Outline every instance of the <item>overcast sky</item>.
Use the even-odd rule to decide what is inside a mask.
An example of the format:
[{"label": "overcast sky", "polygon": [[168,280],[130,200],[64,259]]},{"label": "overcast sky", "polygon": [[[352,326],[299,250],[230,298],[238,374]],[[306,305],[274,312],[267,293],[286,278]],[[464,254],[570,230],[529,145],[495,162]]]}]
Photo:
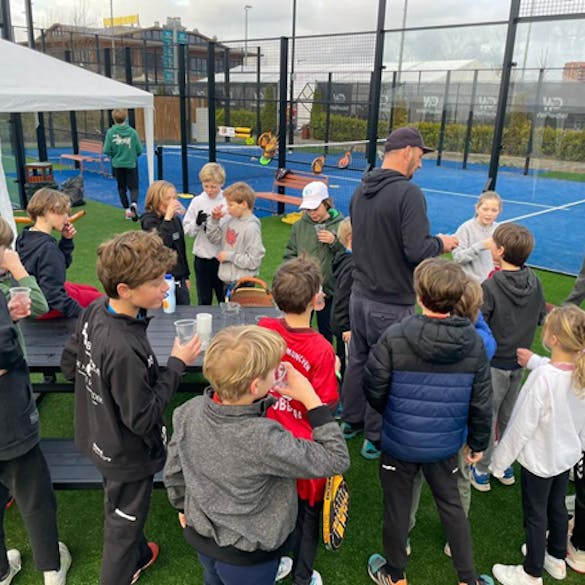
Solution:
[{"label": "overcast sky", "polygon": [[[220,41],[245,39],[245,6],[251,6],[248,10],[248,40],[291,35],[293,2],[296,2],[296,32],[298,36],[315,34],[366,31],[376,30],[378,0],[118,0],[111,0],[114,16],[139,14],[141,26],[152,26],[156,20],[163,24],[169,16],[179,17],[188,29],[196,28],[205,35],[217,37]],[[404,60],[459,59],[477,59],[491,66],[500,66],[505,38],[505,27],[476,27],[438,32],[412,32],[405,36]],[[406,3],[406,27],[507,20],[511,0],[387,0],[385,29],[401,28]],[[531,25],[528,51],[526,45],[528,25],[522,25],[518,31],[516,60],[531,67],[562,67],[567,60],[582,60],[582,20],[561,24],[544,23]],[[102,19],[110,16],[110,0],[33,0],[33,15],[35,27],[46,27],[55,22],[102,27]],[[11,0],[13,24],[25,26],[24,0]],[[399,34],[387,38],[385,61],[396,61],[399,44]],[[525,11],[539,0],[523,0]],[[560,0],[569,6],[575,0]],[[345,45],[344,52],[352,52]]]}]

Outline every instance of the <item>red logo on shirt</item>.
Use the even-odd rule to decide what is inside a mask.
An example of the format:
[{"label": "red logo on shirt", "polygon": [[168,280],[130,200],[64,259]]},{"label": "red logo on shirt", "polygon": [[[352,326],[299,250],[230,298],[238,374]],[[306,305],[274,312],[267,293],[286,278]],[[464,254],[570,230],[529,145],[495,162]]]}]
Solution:
[{"label": "red logo on shirt", "polygon": [[228,227],[226,233],[226,243],[231,246],[233,247],[236,243],[237,239],[237,232],[233,229],[230,227]]}]

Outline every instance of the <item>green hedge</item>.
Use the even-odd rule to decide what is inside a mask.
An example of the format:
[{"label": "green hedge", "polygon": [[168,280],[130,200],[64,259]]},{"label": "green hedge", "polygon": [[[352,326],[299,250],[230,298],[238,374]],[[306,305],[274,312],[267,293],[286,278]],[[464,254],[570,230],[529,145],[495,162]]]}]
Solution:
[{"label": "green hedge", "polygon": [[[585,161],[585,130],[566,130],[549,127],[535,129],[533,140],[533,154],[568,161]],[[503,155],[526,156],[530,133],[530,117],[524,113],[510,113],[503,135]],[[367,136],[367,120],[339,115],[331,115],[329,141],[342,141],[365,140]],[[471,153],[490,154],[493,140],[493,126],[477,124],[472,127],[470,149]],[[446,151],[463,152],[467,126],[464,124],[446,124],[443,148]],[[412,126],[418,126],[426,144],[436,148],[439,142],[440,122],[421,122]],[[325,133],[325,113],[320,109],[311,114],[311,132],[316,139],[323,140]],[[386,137],[388,128],[387,121],[378,124],[378,137]],[[403,121],[400,110],[396,108],[394,118]]]}]

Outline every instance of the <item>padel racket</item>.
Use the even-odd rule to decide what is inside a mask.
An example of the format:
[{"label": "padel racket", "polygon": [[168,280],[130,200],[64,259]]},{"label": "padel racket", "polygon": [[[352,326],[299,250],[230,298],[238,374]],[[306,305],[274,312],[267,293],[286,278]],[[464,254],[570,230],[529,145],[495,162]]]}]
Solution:
[{"label": "padel racket", "polygon": [[347,483],[342,475],[335,475],[328,478],[326,483],[323,506],[323,540],[326,548],[330,550],[336,550],[340,548],[344,538],[348,520],[350,495]]},{"label": "padel racket", "polygon": [[324,167],[325,163],[325,156],[320,156],[318,157],[317,157],[312,161],[311,166],[312,171],[316,174],[320,174],[322,171]]},{"label": "padel racket", "polygon": [[271,132],[267,131],[260,134],[257,141],[258,146],[260,146],[263,150],[271,140],[273,137]]},{"label": "padel racket", "polygon": [[342,156],[338,162],[338,168],[343,169],[345,169],[349,167],[351,163],[352,157],[352,153],[351,149],[347,151],[346,151],[344,155]]}]

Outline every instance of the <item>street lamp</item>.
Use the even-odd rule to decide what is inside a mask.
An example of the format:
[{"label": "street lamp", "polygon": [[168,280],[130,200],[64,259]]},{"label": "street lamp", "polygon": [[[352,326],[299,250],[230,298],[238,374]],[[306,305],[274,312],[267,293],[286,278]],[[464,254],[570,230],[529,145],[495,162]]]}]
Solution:
[{"label": "street lamp", "polygon": [[245,6],[244,4],[245,18],[245,29],[244,52],[244,57],[243,64],[247,65],[248,40],[248,11],[254,6],[247,4]]}]

